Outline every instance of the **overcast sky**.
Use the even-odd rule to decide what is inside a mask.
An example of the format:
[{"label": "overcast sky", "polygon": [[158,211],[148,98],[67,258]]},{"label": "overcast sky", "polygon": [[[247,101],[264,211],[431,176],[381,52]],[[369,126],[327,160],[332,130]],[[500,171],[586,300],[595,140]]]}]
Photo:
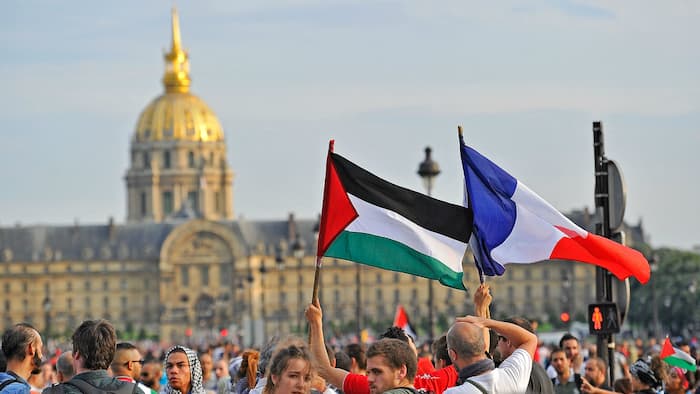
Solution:
[{"label": "overcast sky", "polygon": [[[190,53],[192,92],[204,99],[219,117],[226,134],[229,161],[234,171],[234,211],[248,219],[283,219],[291,212],[308,219],[320,212],[327,140],[336,138],[336,151],[380,177],[419,191],[424,191],[416,171],[426,145],[432,146],[443,173],[436,179],[435,197],[461,204],[463,186],[456,132],[457,124],[464,125],[466,142],[502,166],[561,211],[593,207],[593,156],[591,122],[603,120],[607,155],[618,162],[628,183],[626,221],[636,224],[641,219],[653,245],[689,248],[700,243],[698,197],[700,190],[700,4],[696,1],[465,1],[194,1],[178,3],[183,44]],[[163,51],[170,46],[170,1],[72,2],[8,1],[0,14],[0,149],[0,226],[37,224],[106,223],[110,216],[123,223],[125,216],[125,183],[130,139],[141,110],[162,91]]]}]

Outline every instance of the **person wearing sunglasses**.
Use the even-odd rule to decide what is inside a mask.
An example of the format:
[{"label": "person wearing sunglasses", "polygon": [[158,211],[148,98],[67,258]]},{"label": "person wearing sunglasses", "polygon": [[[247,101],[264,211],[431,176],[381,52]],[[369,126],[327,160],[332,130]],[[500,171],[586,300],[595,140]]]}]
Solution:
[{"label": "person wearing sunglasses", "polygon": [[156,392],[145,385],[138,382],[145,361],[137,347],[130,343],[126,342],[121,342],[116,345],[116,350],[114,358],[110,366],[112,374],[117,380],[133,383],[137,383],[140,389],[147,394],[156,394]]}]

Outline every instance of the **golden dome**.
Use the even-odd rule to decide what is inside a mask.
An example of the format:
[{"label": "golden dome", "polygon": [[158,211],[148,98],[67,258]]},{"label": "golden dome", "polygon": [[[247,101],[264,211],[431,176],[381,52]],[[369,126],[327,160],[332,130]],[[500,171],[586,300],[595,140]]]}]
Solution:
[{"label": "golden dome", "polygon": [[172,14],[172,42],[170,51],[164,55],[166,68],[162,81],[166,92],[152,101],[142,112],[137,123],[134,140],[138,142],[175,140],[215,142],[224,140],[223,130],[216,116],[203,100],[189,92],[190,81],[188,56],[181,46],[179,23],[177,12],[173,7]]}]

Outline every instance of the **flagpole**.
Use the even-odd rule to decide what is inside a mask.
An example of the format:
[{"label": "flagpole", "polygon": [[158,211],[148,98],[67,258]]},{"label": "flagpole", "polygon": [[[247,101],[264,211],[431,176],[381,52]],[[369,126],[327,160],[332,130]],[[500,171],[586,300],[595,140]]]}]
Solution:
[{"label": "flagpole", "polygon": [[[472,248],[472,254],[474,258],[475,264],[475,268],[476,266],[479,276],[480,285],[485,283],[485,276],[478,260],[475,254],[474,255],[474,251]],[[463,141],[463,129],[461,125],[457,125],[458,131],[458,135],[460,139],[460,141]],[[468,201],[467,197],[468,197],[467,193],[466,184],[465,185],[465,200]],[[471,239],[469,243],[469,244],[471,248]],[[472,229],[472,233],[473,235],[473,231]],[[465,181],[466,183],[466,178]]]}]

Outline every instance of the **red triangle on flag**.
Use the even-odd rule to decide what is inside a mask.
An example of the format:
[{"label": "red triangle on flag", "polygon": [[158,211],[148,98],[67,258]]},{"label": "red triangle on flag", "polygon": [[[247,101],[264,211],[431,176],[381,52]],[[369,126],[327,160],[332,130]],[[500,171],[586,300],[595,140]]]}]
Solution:
[{"label": "red triangle on flag", "polygon": [[675,351],[670,341],[669,337],[666,337],[660,354],[660,358],[663,359],[667,357],[675,354]]},{"label": "red triangle on flag", "polygon": [[326,175],[324,189],[323,203],[319,231],[317,250],[317,257],[322,257],[330,245],[336,238],[358,215],[350,200],[333,164],[332,155],[334,142],[332,139],[329,144],[329,148],[326,165]]},{"label": "red triangle on flag", "polygon": [[404,327],[408,325],[408,317],[406,312],[402,305],[398,305],[397,307],[396,314],[394,319],[393,326],[399,327],[403,329]]}]

